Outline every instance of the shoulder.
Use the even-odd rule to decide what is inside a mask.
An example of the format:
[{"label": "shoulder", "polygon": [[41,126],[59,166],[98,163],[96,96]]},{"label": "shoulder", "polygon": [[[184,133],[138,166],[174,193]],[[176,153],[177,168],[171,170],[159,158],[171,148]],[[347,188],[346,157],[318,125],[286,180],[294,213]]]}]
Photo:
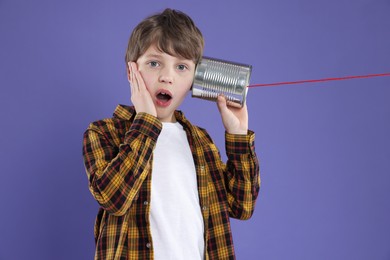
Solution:
[{"label": "shoulder", "polygon": [[130,125],[135,113],[134,107],[131,107],[122,105],[118,105],[114,112],[112,117],[99,120],[90,123],[86,131],[86,132],[93,131],[98,133],[104,135],[109,138],[113,135],[118,135],[125,134],[126,130]]}]

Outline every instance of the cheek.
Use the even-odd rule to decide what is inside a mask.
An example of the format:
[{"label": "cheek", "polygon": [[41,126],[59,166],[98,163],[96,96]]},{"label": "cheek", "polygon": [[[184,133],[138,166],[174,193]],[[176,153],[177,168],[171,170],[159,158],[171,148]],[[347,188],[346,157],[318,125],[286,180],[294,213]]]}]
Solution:
[{"label": "cheek", "polygon": [[192,85],[192,81],[188,80],[185,83],[184,81],[182,85],[179,86],[182,86],[179,90],[180,93],[179,93],[182,100],[186,95],[187,97],[187,95],[190,90]]},{"label": "cheek", "polygon": [[188,91],[190,89],[193,83],[194,77],[194,75],[190,74],[190,75],[185,77],[185,78],[182,79],[182,84],[188,87]]},{"label": "cheek", "polygon": [[147,88],[151,87],[152,86],[151,82],[152,83],[154,79],[153,78],[153,74],[148,72],[148,71],[141,70],[139,71],[145,84]]}]

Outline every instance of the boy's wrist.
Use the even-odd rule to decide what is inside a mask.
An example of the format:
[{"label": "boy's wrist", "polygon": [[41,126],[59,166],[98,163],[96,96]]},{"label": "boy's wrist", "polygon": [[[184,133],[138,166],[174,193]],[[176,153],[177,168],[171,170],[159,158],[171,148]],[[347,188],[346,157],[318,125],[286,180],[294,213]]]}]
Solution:
[{"label": "boy's wrist", "polygon": [[248,129],[244,130],[233,130],[227,131],[229,130],[225,131],[229,134],[234,135],[247,135],[248,133]]}]

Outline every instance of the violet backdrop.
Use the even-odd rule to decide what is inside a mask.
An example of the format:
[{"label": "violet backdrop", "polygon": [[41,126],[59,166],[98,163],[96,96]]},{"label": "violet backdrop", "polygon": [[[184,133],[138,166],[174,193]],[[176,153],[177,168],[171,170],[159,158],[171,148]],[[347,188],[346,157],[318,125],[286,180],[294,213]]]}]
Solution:
[{"label": "violet backdrop", "polygon": [[[1,167],[0,196],[3,202],[0,211],[0,259],[92,259],[94,251],[93,224],[98,207],[89,192],[81,154],[82,134],[91,121],[111,116],[117,104],[130,104],[130,93],[125,71],[124,54],[130,32],[137,23],[147,16],[168,7],[182,10],[191,16],[203,33],[206,41],[205,55],[253,65],[251,83],[261,83],[390,72],[390,0],[340,0],[176,1],[98,1],[0,0],[0,163]],[[261,161],[262,186],[254,215],[249,221],[232,221],[237,259],[324,259],[390,259],[390,99],[390,77],[377,78],[251,89],[248,94],[250,126],[256,133],[256,150]],[[189,97],[180,107],[192,122],[208,130],[224,155],[223,129],[215,103]]]}]

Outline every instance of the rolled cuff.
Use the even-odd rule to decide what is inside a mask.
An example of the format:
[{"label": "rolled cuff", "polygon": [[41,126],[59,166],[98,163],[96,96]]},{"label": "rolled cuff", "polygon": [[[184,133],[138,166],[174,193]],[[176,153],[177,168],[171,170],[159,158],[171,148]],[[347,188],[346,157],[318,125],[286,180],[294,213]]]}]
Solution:
[{"label": "rolled cuff", "polygon": [[136,131],[151,138],[156,141],[162,129],[162,124],[160,120],[156,117],[146,113],[137,113],[131,126],[129,130],[126,134],[125,141],[129,137],[129,133]]},{"label": "rolled cuff", "polygon": [[225,133],[225,142],[226,154],[247,154],[254,153],[255,146],[254,142],[255,138],[255,134],[253,131],[249,130],[247,131],[249,132],[245,135],[230,134],[226,132]]}]

